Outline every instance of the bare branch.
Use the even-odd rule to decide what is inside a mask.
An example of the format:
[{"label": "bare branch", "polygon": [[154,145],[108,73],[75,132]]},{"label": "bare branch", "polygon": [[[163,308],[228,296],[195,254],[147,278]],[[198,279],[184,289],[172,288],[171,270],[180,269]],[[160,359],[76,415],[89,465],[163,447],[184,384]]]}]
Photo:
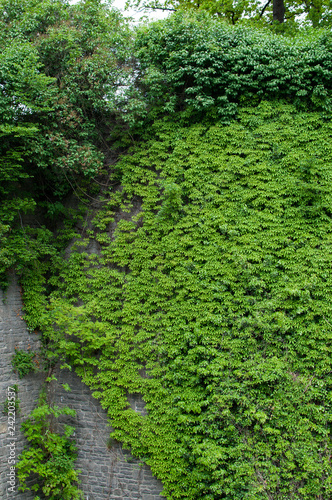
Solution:
[{"label": "bare branch", "polygon": [[268,0],[268,1],[264,6],[259,16],[259,18],[261,18],[265,11],[267,7],[268,7],[272,0]]}]

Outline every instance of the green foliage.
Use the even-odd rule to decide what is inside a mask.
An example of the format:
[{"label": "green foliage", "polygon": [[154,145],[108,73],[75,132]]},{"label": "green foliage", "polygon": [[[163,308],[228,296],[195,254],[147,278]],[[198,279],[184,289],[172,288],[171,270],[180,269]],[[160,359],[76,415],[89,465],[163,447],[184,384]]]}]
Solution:
[{"label": "green foliage", "polygon": [[16,349],[15,354],[12,359],[12,364],[14,368],[17,372],[20,379],[32,372],[36,371],[36,366],[33,360],[35,356],[35,352],[29,352],[23,351]]},{"label": "green foliage", "polygon": [[[267,1],[262,3],[254,0],[243,0],[239,1],[229,0],[224,1],[216,0],[127,0],[126,6],[146,11],[153,11],[157,10],[166,11],[202,11],[232,24],[241,22],[246,23],[252,23],[252,25],[264,25],[273,23],[273,1]],[[298,29],[303,24],[315,27],[320,26],[330,26],[332,17],[331,5],[329,0],[319,0],[303,2],[299,0],[284,0],[284,18],[287,29],[296,27]]]},{"label": "green foliage", "polygon": [[[23,144],[36,136],[38,129],[30,120],[32,115],[38,117],[49,110],[48,106],[52,93],[49,87],[53,80],[40,73],[41,66],[35,49],[31,44],[13,39],[2,51],[0,57],[0,83],[3,90],[0,99],[0,111],[1,121],[0,134],[1,138],[0,153],[1,166],[0,171],[0,179],[1,183],[0,192],[0,236],[1,244],[0,287],[5,288],[7,284],[6,271],[15,264],[19,265],[30,260],[34,245],[28,245],[28,232],[22,228],[22,217],[26,214],[34,211],[36,204],[31,191],[22,187],[32,177],[30,172],[24,166],[26,155]],[[13,232],[14,228],[18,230]]]},{"label": "green foliage", "polygon": [[192,123],[193,119],[200,121],[207,117],[213,121],[219,119],[228,124],[236,115],[239,105],[255,105],[266,99],[277,99],[292,103],[300,109],[315,109],[330,113],[331,109],[331,72],[332,68],[331,47],[331,34],[325,31],[307,32],[291,38],[271,34],[267,31],[241,26],[231,27],[202,13],[197,15],[180,13],[166,20],[160,21],[140,30],[136,42],[137,52],[140,63],[139,83],[151,116],[164,114],[176,118],[181,117],[183,123]]},{"label": "green foliage", "polygon": [[127,63],[131,42],[131,33],[118,12],[109,9],[107,4],[98,1],[80,2],[74,6],[60,0],[27,0],[18,5],[17,0],[0,0],[0,83],[2,90],[0,97],[1,136],[0,155],[1,164],[0,171],[0,220],[1,255],[0,286],[7,287],[6,271],[14,267],[19,273],[28,261],[36,261],[43,256],[35,252],[34,240],[38,231],[28,229],[25,215],[35,216],[40,227],[40,220],[54,230],[55,215],[65,219],[67,215],[63,202],[63,198],[76,191],[82,198],[87,179],[91,180],[102,171],[105,155],[110,149],[105,139],[116,122],[124,122],[118,117],[125,97],[118,89],[127,84],[131,70]]},{"label": "green foliage", "polygon": [[[56,420],[63,415],[75,416],[75,411],[66,407],[60,408],[56,406],[51,407],[44,401],[32,412],[30,416],[21,426],[30,446],[23,451],[16,466],[20,484],[19,491],[25,491],[42,492],[45,498],[52,500],[71,500],[83,498],[82,493],[77,487],[79,471],[75,471],[73,465],[76,459],[76,448],[71,437],[74,430],[73,426],[65,425],[63,435],[56,432],[53,428]],[[32,485],[28,478],[38,475],[38,482]],[[40,498],[36,495],[35,499]]]},{"label": "green foliage", "polygon": [[[331,497],[330,433],[332,418],[331,397],[331,243],[332,127],[317,113],[296,111],[295,106],[263,102],[258,106],[239,109],[239,119],[228,126],[199,124],[183,128],[167,120],[156,122],[148,140],[124,157],[118,167],[122,174],[122,211],[135,199],[142,199],[142,213],[118,222],[113,241],[105,239],[100,257],[73,248],[67,261],[59,261],[53,277],[47,334],[51,353],[67,359],[107,410],[115,430],[113,436],[145,461],[163,482],[167,498],[312,500]],[[142,416],[130,409],[127,394],[142,393],[149,415]]]},{"label": "green foliage", "polygon": [[256,18],[259,10],[259,4],[254,0],[243,0],[240,2],[229,0],[222,2],[218,0],[204,0],[200,1],[192,0],[166,0],[162,1],[154,0],[134,0],[132,1],[127,1],[126,6],[129,7],[147,11],[152,10],[158,10],[174,12],[179,11],[197,10],[207,12],[211,15],[216,15],[220,18],[232,24],[234,24],[242,18],[245,17],[249,17],[252,13]]},{"label": "green foliage", "polygon": [[[75,369],[107,410],[114,429],[113,437],[151,466],[153,473],[163,481],[167,498],[247,500],[308,500],[331,497],[331,348],[331,219],[332,215],[331,34],[327,31],[307,31],[292,38],[247,26],[231,27],[203,13],[180,13],[165,21],[139,28],[136,41],[137,60],[133,60],[132,34],[120,16],[98,0],[69,5],[66,1],[0,0],[1,87],[0,112],[2,117],[0,154],[1,280],[5,284],[6,271],[12,267],[20,274],[28,329],[42,329],[44,364],[50,367],[57,360]],[[18,467],[21,491],[32,490],[54,500],[80,499],[74,467],[75,451],[69,426],[62,435],[54,432],[53,420],[72,411],[48,406],[44,399],[23,427],[31,447],[23,452]],[[31,368],[33,353],[17,352],[12,363],[21,375]],[[127,395],[141,393],[149,414],[142,416],[130,408]],[[87,208],[91,199],[94,210],[68,209],[73,193]],[[136,144],[115,166],[117,156],[130,144]],[[38,484],[30,485],[31,474],[39,474]],[[91,240],[101,253],[91,255]],[[26,221],[33,213],[35,220],[31,227]],[[100,172],[97,187],[89,186]]]}]

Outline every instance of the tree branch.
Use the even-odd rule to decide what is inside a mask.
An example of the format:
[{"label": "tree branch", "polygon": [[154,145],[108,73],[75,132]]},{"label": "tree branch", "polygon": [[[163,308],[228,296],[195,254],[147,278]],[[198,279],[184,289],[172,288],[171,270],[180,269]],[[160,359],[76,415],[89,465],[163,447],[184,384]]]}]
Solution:
[{"label": "tree branch", "polygon": [[272,0],[268,0],[268,1],[264,6],[259,16],[259,18],[261,18],[265,11],[267,7],[268,7]]},{"label": "tree branch", "polygon": [[161,7],[149,7],[150,9],[155,10],[170,11],[174,12],[178,9],[173,8]]}]

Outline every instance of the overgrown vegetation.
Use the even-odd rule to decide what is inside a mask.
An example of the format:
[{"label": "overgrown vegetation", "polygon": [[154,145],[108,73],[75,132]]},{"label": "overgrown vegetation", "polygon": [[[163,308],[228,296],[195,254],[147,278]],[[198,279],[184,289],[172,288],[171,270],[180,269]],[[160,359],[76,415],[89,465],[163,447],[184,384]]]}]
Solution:
[{"label": "overgrown vegetation", "polygon": [[144,28],[140,30],[136,42],[140,63],[140,74],[139,83],[149,104],[153,108],[152,117],[161,112],[176,119],[179,112],[184,123],[192,123],[193,119],[199,121],[209,119],[213,121],[217,120],[227,124],[236,117],[239,105],[254,106],[265,99],[286,101],[293,104],[300,110],[306,109],[319,110],[330,114],[331,108],[331,71],[332,67],[331,50],[331,33],[322,30],[308,31],[289,38],[269,33],[265,30],[255,29],[242,26],[232,27],[216,21],[203,13],[197,16],[181,13],[166,21],[153,24],[149,29]]},{"label": "overgrown vegetation", "polygon": [[[238,120],[230,125],[180,127],[166,121],[155,122],[153,137],[120,162],[124,206],[137,196],[142,199],[142,212],[132,220],[119,221],[113,242],[107,241],[107,232],[99,235],[102,246],[101,257],[75,251],[59,268],[59,275],[51,281],[56,290],[51,297],[50,314],[58,329],[49,336],[108,410],[115,432],[113,437],[129,446],[137,456],[146,457],[154,472],[164,483],[168,498],[255,498],[300,499],[325,498],[331,494],[330,472],[331,378],[331,336],[329,320],[331,316],[331,179],[332,130],[328,121],[313,113],[300,113],[292,106],[265,102],[256,108],[242,108]],[[143,418],[128,406],[127,393],[142,393],[149,413]],[[84,305],[77,307],[78,298]]]},{"label": "overgrown vegetation", "polygon": [[[202,13],[180,12],[166,20],[131,31],[119,16],[99,1],[86,1],[70,7],[66,2],[29,2],[19,11],[12,1],[3,2],[2,44],[19,43],[20,52],[4,52],[3,94],[4,134],[3,202],[3,284],[6,270],[13,267],[20,274],[28,328],[42,330],[44,365],[48,368],[59,360],[76,371],[108,412],[115,433],[111,436],[151,466],[153,473],[163,481],[167,499],[322,500],[331,497],[331,285],[332,148],[331,105],[331,35],[329,30],[297,30],[291,35],[271,34],[271,30],[240,25],[234,28]],[[23,485],[31,471],[51,475],[42,487],[56,498],[78,498],[72,466],[74,451],[68,443],[69,434],[55,438],[46,423],[61,410],[42,404],[25,424],[29,437],[40,436],[18,465]],[[67,490],[59,490],[57,467],[50,459],[54,443],[70,456],[63,471]],[[143,417],[131,409],[127,394],[141,393],[149,413]],[[35,222],[29,225],[23,211],[34,210]]]},{"label": "overgrown vegetation", "polygon": [[1,96],[0,100],[1,134],[0,156],[2,165],[1,172],[0,234],[2,242],[1,248],[0,283],[3,288],[7,285],[6,270],[14,266],[20,272],[30,261],[43,260],[56,253],[58,246],[50,230],[54,231],[56,219],[69,219],[68,198],[74,191],[79,199],[87,184],[102,171],[105,156],[110,150],[104,138],[116,124],[119,104],[124,97],[117,97],[117,90],[127,82],[126,49],[131,42],[126,25],[115,11],[111,11],[99,1],[87,1],[71,6],[64,0],[35,1],[28,0],[19,6],[15,0],[0,0],[0,45],[1,51],[0,72]]}]

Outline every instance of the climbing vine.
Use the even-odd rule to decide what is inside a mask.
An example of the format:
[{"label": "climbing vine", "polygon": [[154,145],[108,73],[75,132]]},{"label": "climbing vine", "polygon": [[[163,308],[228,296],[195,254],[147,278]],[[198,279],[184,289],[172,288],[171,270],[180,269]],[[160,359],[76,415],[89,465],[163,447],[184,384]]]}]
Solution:
[{"label": "climbing vine", "polygon": [[[48,325],[43,326],[48,337],[49,356],[62,356],[71,364],[107,410],[114,429],[114,437],[151,465],[153,473],[163,481],[167,498],[294,499],[327,498],[332,492],[330,454],[331,398],[331,235],[332,127],[317,112],[298,113],[292,105],[262,102],[257,108],[241,108],[238,119],[228,126],[199,124],[181,128],[166,119],[155,123],[149,139],[116,166],[124,189],[116,201],[105,205],[106,217],[110,217],[110,207],[123,214],[110,238],[112,223],[103,230],[98,219],[94,230],[100,246],[100,255],[85,251],[90,240],[78,239],[67,260],[54,260],[53,277],[48,281],[53,288],[47,308]],[[128,404],[127,393],[142,393],[149,414],[144,417],[134,412]],[[141,199],[140,211],[132,208]]]}]

